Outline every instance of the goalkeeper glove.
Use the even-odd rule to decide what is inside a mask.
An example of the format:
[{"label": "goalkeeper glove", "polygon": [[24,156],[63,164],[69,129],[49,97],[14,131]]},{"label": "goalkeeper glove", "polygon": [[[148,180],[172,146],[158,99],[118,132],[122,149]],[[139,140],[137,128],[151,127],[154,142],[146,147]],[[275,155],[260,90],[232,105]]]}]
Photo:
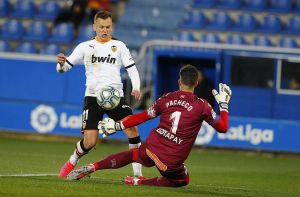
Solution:
[{"label": "goalkeeper glove", "polygon": [[230,87],[225,84],[221,83],[219,83],[219,92],[216,91],[218,90],[213,89],[212,92],[213,96],[214,94],[215,99],[219,105],[220,111],[227,111],[228,113],[228,107],[229,101],[231,97],[232,92],[231,91]]},{"label": "goalkeeper glove", "polygon": [[105,134],[102,136],[108,136],[114,134],[115,132],[123,129],[120,122],[116,122],[112,119],[107,117],[105,118],[101,121],[99,121],[98,125],[99,133],[101,134]]}]

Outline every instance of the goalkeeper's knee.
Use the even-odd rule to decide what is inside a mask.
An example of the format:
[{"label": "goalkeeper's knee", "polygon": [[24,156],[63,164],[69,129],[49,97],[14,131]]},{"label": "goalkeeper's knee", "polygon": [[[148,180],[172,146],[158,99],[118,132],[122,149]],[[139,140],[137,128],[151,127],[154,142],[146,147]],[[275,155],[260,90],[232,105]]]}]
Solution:
[{"label": "goalkeeper's knee", "polygon": [[188,174],[185,178],[181,179],[174,179],[170,180],[169,178],[169,180],[173,182],[175,187],[180,187],[188,185],[190,181],[189,176]]}]

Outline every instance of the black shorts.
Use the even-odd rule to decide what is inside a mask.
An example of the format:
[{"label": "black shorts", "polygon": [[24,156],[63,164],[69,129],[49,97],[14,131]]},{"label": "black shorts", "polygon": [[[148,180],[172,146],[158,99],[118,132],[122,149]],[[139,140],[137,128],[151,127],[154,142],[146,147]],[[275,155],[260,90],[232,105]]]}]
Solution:
[{"label": "black shorts", "polygon": [[85,130],[98,130],[98,122],[103,119],[103,115],[106,114],[111,118],[115,120],[116,121],[118,121],[130,115],[132,115],[132,110],[125,100],[122,96],[119,105],[115,108],[111,110],[106,110],[100,107],[97,102],[96,97],[86,96],[84,100],[84,104],[82,118],[82,131]]}]

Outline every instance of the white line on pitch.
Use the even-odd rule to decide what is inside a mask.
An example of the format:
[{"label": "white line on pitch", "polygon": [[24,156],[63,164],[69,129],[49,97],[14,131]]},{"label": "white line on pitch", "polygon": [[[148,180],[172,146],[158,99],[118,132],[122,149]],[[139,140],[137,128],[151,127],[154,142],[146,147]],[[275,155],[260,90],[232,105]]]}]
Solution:
[{"label": "white line on pitch", "polygon": [[58,174],[52,173],[36,174],[32,174],[28,173],[30,174],[0,174],[0,177],[37,177],[52,176],[58,176]]}]

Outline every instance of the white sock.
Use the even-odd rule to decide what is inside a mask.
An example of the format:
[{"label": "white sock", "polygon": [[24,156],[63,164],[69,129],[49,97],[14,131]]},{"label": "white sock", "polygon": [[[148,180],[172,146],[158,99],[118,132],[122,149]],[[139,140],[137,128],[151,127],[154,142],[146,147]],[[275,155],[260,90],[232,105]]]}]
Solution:
[{"label": "white sock", "polygon": [[[138,163],[134,162],[132,164],[133,169],[134,177],[138,177],[142,176],[142,165]],[[141,142],[137,143],[139,144],[129,144],[129,149],[138,148],[141,144]]]},{"label": "white sock", "polygon": [[69,160],[71,164],[72,163],[74,165],[76,165],[81,157],[82,156],[88,153],[86,152],[82,149],[82,148],[80,144],[81,142],[81,140],[77,142],[76,147],[73,154],[71,155]]},{"label": "white sock", "polygon": [[79,157],[76,153],[76,149],[72,155],[71,155],[69,160],[71,164],[72,163],[74,165],[76,165],[77,164],[79,160]]}]

